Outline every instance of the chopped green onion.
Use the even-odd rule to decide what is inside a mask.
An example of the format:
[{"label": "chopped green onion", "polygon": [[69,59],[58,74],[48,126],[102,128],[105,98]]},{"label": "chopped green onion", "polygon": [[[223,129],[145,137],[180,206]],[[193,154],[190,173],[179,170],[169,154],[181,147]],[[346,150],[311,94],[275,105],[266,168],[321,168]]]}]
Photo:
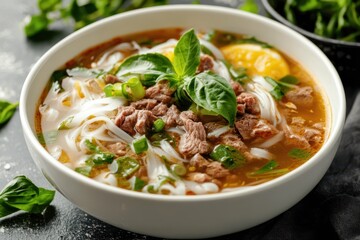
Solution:
[{"label": "chopped green onion", "polygon": [[306,160],[310,158],[311,157],[311,153],[303,149],[295,148],[294,148],[289,151],[288,156],[291,156],[289,157],[301,160]]},{"label": "chopped green onion", "polygon": [[142,189],[145,185],[146,184],[145,181],[144,181],[141,179],[137,177],[135,177],[134,185],[134,189],[133,190],[137,191],[141,191]]},{"label": "chopped green onion", "polygon": [[168,133],[164,132],[158,132],[160,133],[156,133],[150,136],[150,141],[153,146],[158,146],[156,147],[160,146],[160,141],[165,139],[167,141],[171,144],[174,144],[174,140]]},{"label": "chopped green onion", "polygon": [[220,144],[215,147],[209,156],[213,159],[220,162],[226,168],[231,170],[240,167],[245,164],[246,160],[244,156],[235,148],[230,146]]},{"label": "chopped green onion", "polygon": [[115,155],[111,153],[105,153],[101,152],[99,153],[98,153],[91,155],[89,159],[86,160],[86,163],[91,166],[95,165],[96,166],[102,165],[104,164],[108,164],[112,163],[115,157]]},{"label": "chopped green onion", "polygon": [[158,119],[155,121],[154,120],[153,127],[153,131],[155,132],[159,132],[163,130],[165,126],[165,122],[160,118]]},{"label": "chopped green onion", "polygon": [[92,152],[99,153],[101,152],[99,146],[98,146],[94,144],[88,139],[86,139],[85,142],[86,147]]},{"label": "chopped green onion", "polygon": [[253,175],[263,174],[272,170],[278,166],[278,164],[275,160],[271,160],[262,167],[256,171],[251,173]]},{"label": "chopped green onion", "polygon": [[147,138],[144,136],[140,138],[134,140],[132,144],[133,144],[133,148],[136,154],[138,154],[142,153],[148,149],[148,147]]},{"label": "chopped green onion", "polygon": [[[125,92],[128,93],[129,97],[132,101],[136,101],[141,99],[145,97],[145,90],[139,78],[137,77],[132,77],[125,83],[123,85],[125,88]],[[130,92],[127,91],[129,88]],[[123,94],[124,92],[124,88],[123,89]],[[125,93],[124,95],[126,96]]]},{"label": "chopped green onion", "polygon": [[69,117],[60,123],[59,128],[58,126],[58,130],[67,130],[71,128],[69,125],[73,120],[74,118],[74,116],[71,116]]},{"label": "chopped green onion", "polygon": [[116,159],[118,166],[118,170],[117,168],[116,174],[120,176],[121,177],[126,178],[133,174],[134,172],[138,170],[140,166],[139,162],[135,159],[130,157],[121,157],[117,159]]},{"label": "chopped green onion", "polygon": [[184,176],[187,172],[186,167],[185,169],[184,165],[180,164],[172,164],[170,167],[171,171],[178,176]]},{"label": "chopped green onion", "polygon": [[265,77],[264,79],[273,86],[273,90],[271,91],[270,92],[270,93],[275,99],[279,101],[280,100],[281,100],[284,95],[284,94],[282,90],[277,81],[269,77]]},{"label": "chopped green onion", "polygon": [[279,82],[283,83],[292,84],[290,85],[295,85],[299,83],[298,77],[297,79],[295,76],[291,75],[287,75],[285,76],[280,79],[279,78]]},{"label": "chopped green onion", "polygon": [[245,175],[249,178],[272,178],[283,175],[284,174],[290,171],[289,170],[288,168],[284,168],[282,169],[276,169],[266,172],[262,174],[255,174],[252,172]]},{"label": "chopped green onion", "polygon": [[75,171],[85,176],[89,177],[92,170],[92,166],[90,166],[86,165],[86,166],[75,168]]},{"label": "chopped green onion", "polygon": [[110,97],[114,96],[113,93],[114,95],[113,90],[114,86],[111,84],[107,84],[104,88],[103,90],[105,94],[106,97]]}]

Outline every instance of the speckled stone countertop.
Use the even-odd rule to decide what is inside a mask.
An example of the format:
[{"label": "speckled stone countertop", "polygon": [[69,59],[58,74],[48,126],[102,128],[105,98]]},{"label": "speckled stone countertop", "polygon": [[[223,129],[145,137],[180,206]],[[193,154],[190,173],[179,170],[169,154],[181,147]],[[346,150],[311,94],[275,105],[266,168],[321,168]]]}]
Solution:
[{"label": "speckled stone countertop", "polygon": [[[79,209],[57,192],[53,202],[42,215],[37,215],[21,213],[0,220],[0,239],[109,239],[156,239],[116,228],[92,217]],[[40,41],[33,41],[27,40],[23,33],[21,23],[27,14],[36,12],[36,0],[16,0],[10,1],[0,0],[0,99],[6,99],[12,101],[18,101],[23,83],[33,64],[52,46],[71,32],[71,25],[64,29],[60,27],[45,39]],[[36,166],[31,158],[24,141],[18,111],[8,124],[0,129],[0,189],[16,175],[24,175],[31,179],[37,185],[48,188],[53,189]],[[279,220],[275,218],[267,223],[246,231],[222,237],[217,239],[260,239],[262,232],[271,227],[273,222]],[[202,3],[233,7],[237,7],[242,0],[203,0]],[[349,85],[346,89],[349,110],[354,98],[357,89]],[[184,1],[178,0],[171,3],[189,3],[192,1]],[[259,229],[258,234],[252,233]]]}]

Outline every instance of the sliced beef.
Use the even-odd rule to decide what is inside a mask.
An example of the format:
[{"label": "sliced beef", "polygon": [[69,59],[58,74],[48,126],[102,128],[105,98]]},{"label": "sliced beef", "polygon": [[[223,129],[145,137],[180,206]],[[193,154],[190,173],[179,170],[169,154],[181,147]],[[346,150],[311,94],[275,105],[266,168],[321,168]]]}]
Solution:
[{"label": "sliced beef", "polygon": [[230,175],[230,171],[222,166],[220,162],[210,161],[209,161],[203,157],[199,154],[197,154],[192,157],[190,161],[190,165],[195,167],[197,171],[205,172],[207,175],[213,178],[222,178],[228,176],[226,175]]},{"label": "sliced beef", "polygon": [[126,155],[126,154],[128,150],[128,144],[123,142],[115,142],[117,143],[112,143],[106,146],[106,147],[108,150],[110,152],[116,155],[117,156],[122,156]]},{"label": "sliced beef", "polygon": [[[210,146],[208,142],[206,140],[206,132],[204,127],[202,123],[200,122],[195,122],[191,119],[184,119],[184,125],[186,132],[186,133],[182,135],[180,140],[179,147],[179,152],[188,157],[195,155],[196,153],[203,154],[208,153],[210,150]],[[181,113],[180,116],[181,118]]]},{"label": "sliced beef", "polygon": [[151,111],[154,115],[158,116],[162,116],[166,115],[166,114],[168,110],[168,109],[167,105],[163,104],[164,103],[160,103],[156,105]]},{"label": "sliced beef", "polygon": [[214,178],[222,178],[227,176],[230,175],[230,171],[222,166],[220,162],[216,162],[214,161],[209,164],[206,169],[206,174]]},{"label": "sliced beef", "polygon": [[255,158],[250,152],[248,148],[242,140],[239,135],[234,132],[230,132],[220,136],[219,140],[219,144],[222,144],[227,145],[233,147],[243,154],[248,161],[251,161],[255,159]]},{"label": "sliced beef", "polygon": [[180,125],[184,125],[187,120],[197,121],[199,120],[197,115],[196,114],[195,115],[193,111],[189,110],[187,111],[185,111],[181,112],[179,118],[177,122]]},{"label": "sliced beef", "polygon": [[157,119],[156,117],[151,111],[147,110],[137,110],[138,112],[137,123],[136,121],[135,127],[136,131],[141,134],[145,134],[152,126],[154,121]]},{"label": "sliced beef", "polygon": [[299,126],[300,127],[304,125],[305,123],[305,119],[301,117],[292,117],[291,121],[291,125]]},{"label": "sliced beef", "polygon": [[299,107],[300,106],[308,107],[312,105],[314,100],[312,95],[313,91],[313,89],[309,86],[305,86],[307,87],[303,87],[287,92],[285,96],[286,96],[287,100],[294,103],[295,104]]},{"label": "sliced beef", "polygon": [[310,128],[305,128],[304,132],[304,136],[307,141],[312,145],[320,143],[322,140],[322,136],[320,131],[316,129]]},{"label": "sliced beef", "polygon": [[107,75],[106,76],[104,80],[106,84],[113,84],[121,81],[114,75],[109,74]]},{"label": "sliced beef", "polygon": [[155,115],[153,115],[151,111],[147,110],[137,110],[133,107],[131,106],[128,106],[124,107],[120,107],[118,111],[118,114],[115,119],[115,123],[117,126],[131,135],[133,135],[137,132],[141,134],[145,134],[152,126],[153,122],[157,119]]},{"label": "sliced beef", "polygon": [[274,135],[278,133],[278,130],[271,124],[266,120],[253,115],[248,114],[244,114],[235,124],[236,128],[244,140],[247,140],[259,137],[267,139]]},{"label": "sliced beef", "polygon": [[146,110],[151,110],[159,103],[154,99],[142,99],[138,101],[136,101],[131,103],[130,106],[134,107],[135,109]]},{"label": "sliced beef", "polygon": [[168,82],[166,81],[162,81],[153,86],[146,89],[146,92],[145,97],[147,98],[154,99],[165,104],[168,104],[172,102],[172,98],[171,96],[174,92],[175,90],[170,88]]},{"label": "sliced beef", "polygon": [[257,98],[252,94],[247,92],[242,92],[241,94],[237,96],[237,104],[238,113],[243,114],[246,112],[252,114],[256,114],[256,115],[260,113],[260,110]]},{"label": "sliced beef", "polygon": [[169,129],[169,128],[177,126],[177,121],[179,120],[180,112],[175,105],[172,105],[168,110],[165,115],[165,129]]},{"label": "sliced beef", "polygon": [[131,106],[122,107],[124,106],[120,107],[119,106],[118,114],[115,119],[115,124],[120,128],[131,135],[133,135],[136,133],[134,129],[134,127],[137,121],[138,110]]},{"label": "sliced beef", "polygon": [[234,91],[236,96],[240,95],[243,91],[244,93],[244,89],[241,84],[235,81],[231,81],[230,83]]},{"label": "sliced beef", "polygon": [[310,146],[309,142],[308,142],[304,136],[302,136],[289,126],[285,126],[283,130],[284,130],[286,140],[283,142],[287,145],[299,148],[309,148]]},{"label": "sliced beef", "polygon": [[201,55],[200,60],[199,67],[198,65],[197,73],[200,73],[208,70],[212,70],[214,66],[214,65],[212,57],[206,54],[205,55]]}]

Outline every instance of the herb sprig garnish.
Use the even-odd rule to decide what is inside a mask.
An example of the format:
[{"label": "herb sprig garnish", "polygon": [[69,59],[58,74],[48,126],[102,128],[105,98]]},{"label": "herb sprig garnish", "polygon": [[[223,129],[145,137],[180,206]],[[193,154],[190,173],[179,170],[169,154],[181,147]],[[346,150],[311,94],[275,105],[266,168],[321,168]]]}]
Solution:
[{"label": "herb sprig garnish", "polygon": [[200,56],[201,46],[193,28],[182,35],[174,49],[174,56],[173,63],[166,57],[157,53],[150,53],[132,56],[126,59],[119,67],[115,73],[120,79],[125,76],[138,75],[144,86],[150,86],[162,80],[168,80],[171,86],[177,89],[175,95],[178,105],[183,106],[190,106],[189,100],[202,108],[222,116],[228,121],[230,125],[233,125],[236,117],[236,97],[234,92],[228,81],[222,77],[209,71],[202,72],[197,74],[196,72],[200,62]]}]

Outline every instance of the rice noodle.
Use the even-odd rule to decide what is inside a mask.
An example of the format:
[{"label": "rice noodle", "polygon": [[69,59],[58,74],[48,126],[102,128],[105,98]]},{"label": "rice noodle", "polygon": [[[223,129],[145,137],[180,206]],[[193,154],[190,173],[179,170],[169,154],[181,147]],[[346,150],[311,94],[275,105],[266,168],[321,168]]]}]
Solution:
[{"label": "rice noodle", "polygon": [[279,133],[259,145],[258,146],[258,147],[263,148],[268,148],[281,141],[284,137],[284,132],[279,132]]},{"label": "rice noodle", "polygon": [[161,140],[160,142],[160,146],[162,149],[164,151],[173,158],[174,158],[182,162],[188,162],[188,160],[186,160],[181,157],[180,156],[174,148],[165,140]]},{"label": "rice noodle", "polygon": [[180,136],[186,133],[184,130],[178,127],[174,127],[170,128],[165,131],[170,132],[171,132],[179,134]]},{"label": "rice noodle", "polygon": [[214,57],[218,60],[224,60],[224,59],[223,55],[219,49],[210,42],[206,41],[202,39],[199,39],[200,43],[201,44],[205,46],[206,48],[210,50]]},{"label": "rice noodle", "polygon": [[267,159],[269,160],[274,158],[274,155],[272,154],[267,150],[260,148],[251,148],[250,151],[250,153],[256,157],[261,158]]},{"label": "rice noodle", "polygon": [[116,187],[118,183],[117,184],[117,179],[115,175],[111,173],[107,172],[102,172],[104,173],[101,173],[95,177],[93,178],[97,181],[104,183],[108,185],[114,186]]},{"label": "rice noodle", "polygon": [[277,108],[275,101],[268,91],[261,85],[257,83],[248,83],[246,86],[248,91],[254,95],[258,99],[259,103],[261,117],[270,121],[275,127],[280,122],[282,118]]},{"label": "rice noodle", "polygon": [[209,133],[208,132],[208,137],[218,137],[223,134],[229,131],[230,129],[230,128],[227,124],[226,126],[216,129],[213,131]]}]

